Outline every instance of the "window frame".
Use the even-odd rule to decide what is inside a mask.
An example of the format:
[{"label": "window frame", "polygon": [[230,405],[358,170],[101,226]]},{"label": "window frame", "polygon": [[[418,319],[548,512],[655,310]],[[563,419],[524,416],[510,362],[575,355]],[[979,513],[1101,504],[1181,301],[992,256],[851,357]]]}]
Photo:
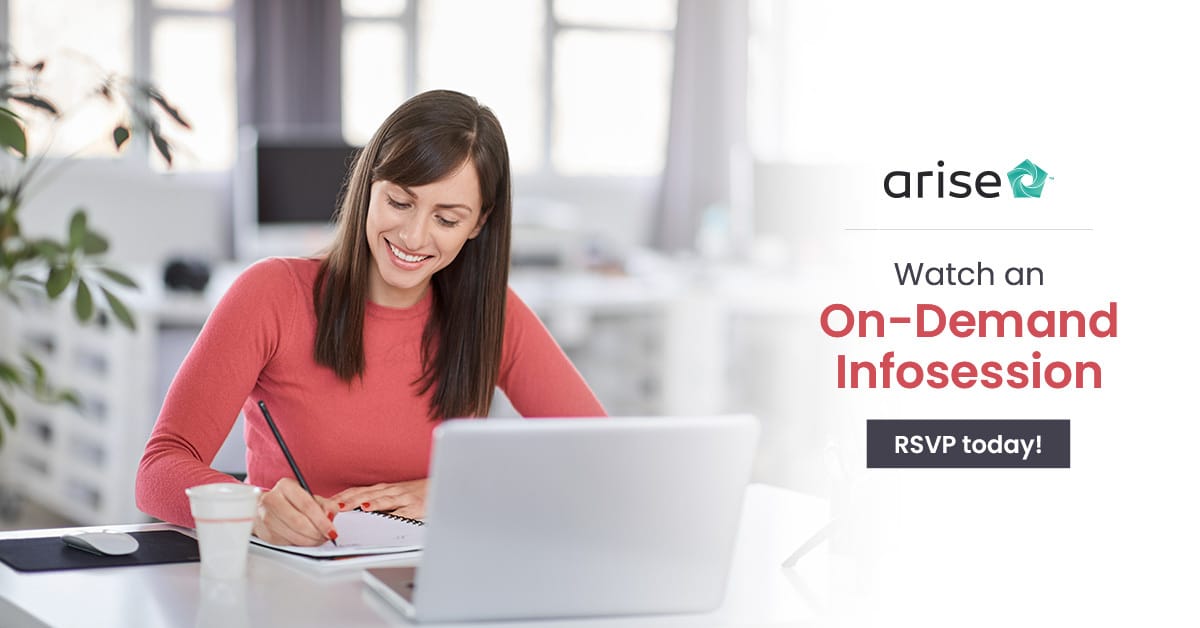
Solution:
[{"label": "window frame", "polygon": [[[154,77],[152,41],[155,26],[161,20],[178,18],[226,19],[232,28],[234,48],[234,84],[232,98],[235,126],[231,134],[236,139],[240,125],[239,96],[236,76],[237,70],[236,50],[238,45],[237,5],[240,0],[230,0],[228,8],[222,9],[198,9],[155,6],[154,0],[134,0],[134,77]],[[206,173],[231,173],[237,166],[237,147],[235,146],[230,164],[225,168],[191,168],[183,171],[202,176]],[[133,137],[139,142],[132,147],[145,157],[144,161],[149,167],[153,158],[147,137],[143,134],[137,134]]]},{"label": "window frame", "polygon": [[[564,174],[554,167],[553,135],[554,131],[554,47],[559,34],[577,29],[605,32],[653,32],[665,34],[673,51],[676,42],[675,27],[659,28],[611,25],[559,20],[555,13],[555,0],[542,0],[544,4],[542,90],[541,98],[545,113],[541,126],[540,153],[532,169],[514,175],[514,192],[526,199],[562,199],[578,208],[581,226],[617,242],[643,245],[648,239],[663,170],[642,174]],[[229,20],[234,30],[235,45],[242,47],[250,34],[245,20],[247,0],[233,0],[227,8],[216,10],[156,6],[153,0],[129,0],[133,8],[133,70],[135,76],[149,77],[153,68],[151,44],[154,25],[161,19],[191,16],[215,17]],[[352,17],[342,11],[344,23],[359,20],[397,21],[406,36],[405,48],[407,52],[405,85],[409,96],[415,94],[419,83],[420,49],[419,16],[425,0],[409,0],[398,16]],[[135,135],[124,151],[112,158],[139,170],[154,171],[152,148],[145,138]],[[209,181],[216,187],[226,187],[237,163],[226,170],[184,170],[175,174],[190,179]],[[236,124],[243,126],[248,95],[235,87]],[[11,25],[9,13],[10,0],[0,0],[0,26],[6,34]],[[668,125],[666,142],[670,141]]]},{"label": "window frame", "polygon": [[[576,31],[611,33],[647,33],[665,36],[673,48],[675,41],[675,29],[637,26],[625,26],[560,20],[555,12],[555,0],[544,0],[544,17],[542,45],[543,61],[540,96],[544,113],[540,133],[540,152],[535,168],[523,174],[522,178],[538,180],[608,178],[631,180],[657,179],[660,173],[637,175],[566,175],[555,169],[553,140],[555,129],[554,113],[556,104],[554,88],[555,44],[560,34]],[[153,75],[154,60],[152,48],[153,30],[160,20],[175,18],[212,18],[229,20],[236,32],[239,27],[237,5],[241,0],[234,0],[224,9],[201,9],[158,6],[153,0],[129,0],[132,7],[134,40],[132,48],[132,62],[133,76],[148,77]],[[397,16],[354,16],[343,11],[343,32],[350,23],[397,23],[405,34],[406,59],[405,98],[415,95],[419,81],[421,37],[418,26],[422,3],[430,0],[409,0]],[[115,158],[128,159],[131,153],[149,162],[149,145],[144,137],[136,135],[130,148]],[[10,27],[9,0],[0,0],[0,32],[8,33]],[[241,100],[241,95],[234,93],[235,105]]]},{"label": "window frame", "polygon": [[[133,37],[131,68],[131,76],[141,79],[153,76],[153,55],[152,46],[153,30],[158,20],[183,17],[220,18],[228,20],[234,30],[236,43],[237,22],[236,15],[237,0],[232,0],[226,9],[216,10],[167,7],[156,6],[153,0],[129,0],[133,18],[131,30]],[[153,170],[150,142],[143,133],[135,133],[130,138],[128,147],[116,154],[107,156],[56,156],[47,158],[53,161],[104,159],[128,162],[146,170]],[[4,33],[6,40],[11,38],[10,0],[0,0],[0,33]],[[181,174],[195,174],[205,179],[215,172],[231,172],[235,165],[231,163],[228,168],[205,168],[184,170]],[[234,104],[236,110],[238,99],[235,85]]]},{"label": "window frame", "polygon": [[[567,175],[556,169],[554,163],[553,139],[555,130],[554,115],[556,101],[554,92],[555,44],[560,34],[573,31],[612,33],[656,34],[666,36],[673,51],[676,29],[635,26],[616,26],[607,24],[563,21],[555,13],[555,0],[542,0],[545,19],[542,28],[543,65],[541,78],[543,117],[541,129],[539,158],[534,169],[516,176],[523,180],[539,181],[604,179],[642,182],[641,188],[649,181],[657,181],[662,172],[637,175]],[[418,27],[422,3],[431,0],[408,0],[402,12],[395,16],[353,16],[343,11],[343,34],[347,25],[355,22],[398,23],[405,34],[407,55],[404,99],[416,94],[419,81],[421,34]]]},{"label": "window frame", "polygon": [[[543,79],[545,115],[543,130],[543,160],[541,166],[545,175],[570,178],[589,178],[611,176],[615,175],[567,175],[555,170],[552,148],[554,133],[554,67],[556,42],[559,34],[574,31],[620,34],[653,34],[665,36],[668,40],[669,48],[673,56],[675,43],[675,28],[662,28],[631,26],[615,26],[606,24],[579,22],[566,22],[559,20],[554,11],[555,0],[544,0],[547,19],[544,51],[546,62]],[[668,85],[668,120],[664,120],[664,144],[660,147],[665,157],[667,147],[666,142],[670,141],[669,133],[670,85]],[[622,179],[656,179],[662,174],[658,173],[635,175],[624,174],[615,176]]]}]

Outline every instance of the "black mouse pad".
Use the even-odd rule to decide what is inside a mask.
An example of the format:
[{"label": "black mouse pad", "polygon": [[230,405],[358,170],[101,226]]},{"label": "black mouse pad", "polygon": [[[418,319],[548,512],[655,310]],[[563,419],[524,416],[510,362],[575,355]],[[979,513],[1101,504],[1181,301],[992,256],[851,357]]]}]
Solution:
[{"label": "black mouse pad", "polygon": [[131,554],[119,556],[103,556],[67,546],[58,536],[18,539],[0,540],[0,560],[17,571],[43,571],[143,565],[199,561],[200,557],[196,540],[175,530],[157,530],[128,533],[139,542],[139,548]]}]

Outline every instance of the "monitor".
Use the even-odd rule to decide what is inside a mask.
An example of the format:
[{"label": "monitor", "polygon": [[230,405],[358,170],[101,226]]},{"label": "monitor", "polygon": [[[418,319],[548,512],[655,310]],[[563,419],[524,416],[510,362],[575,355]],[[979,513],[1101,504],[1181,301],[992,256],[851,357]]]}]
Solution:
[{"label": "monitor", "polygon": [[333,230],[333,218],[357,148],[346,143],[338,134],[310,132],[268,135],[247,129],[240,134],[238,161],[234,176],[235,252],[239,259],[252,260],[271,255],[311,255],[328,244]]}]

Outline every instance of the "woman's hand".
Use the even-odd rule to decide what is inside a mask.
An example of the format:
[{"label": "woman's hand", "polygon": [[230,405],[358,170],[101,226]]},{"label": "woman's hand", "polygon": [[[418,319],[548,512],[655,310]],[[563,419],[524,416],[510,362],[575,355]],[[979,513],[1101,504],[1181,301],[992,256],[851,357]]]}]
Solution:
[{"label": "woman's hand", "polygon": [[365,511],[386,512],[415,519],[423,519],[425,514],[425,499],[427,484],[427,479],[416,480],[396,483],[383,483],[365,487],[356,487],[345,490],[329,498],[329,502],[341,510],[349,510],[360,508]]},{"label": "woman's hand", "polygon": [[281,478],[272,489],[261,494],[253,530],[255,535],[268,542],[281,545],[316,546],[330,540],[336,540],[337,534],[332,523],[333,516],[338,510],[336,501],[324,499],[308,493],[292,478]]}]

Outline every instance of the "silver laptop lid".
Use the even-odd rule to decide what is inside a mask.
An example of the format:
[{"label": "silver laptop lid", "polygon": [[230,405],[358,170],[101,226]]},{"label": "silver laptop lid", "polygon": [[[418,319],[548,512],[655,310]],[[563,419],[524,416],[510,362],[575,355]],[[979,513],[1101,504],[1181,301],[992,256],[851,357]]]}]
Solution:
[{"label": "silver laptop lid", "polygon": [[489,420],[447,421],[436,430],[427,509],[427,535],[413,599],[417,617],[423,621],[583,616],[706,611],[721,603],[758,433],[757,420],[748,416],[722,417]]}]

